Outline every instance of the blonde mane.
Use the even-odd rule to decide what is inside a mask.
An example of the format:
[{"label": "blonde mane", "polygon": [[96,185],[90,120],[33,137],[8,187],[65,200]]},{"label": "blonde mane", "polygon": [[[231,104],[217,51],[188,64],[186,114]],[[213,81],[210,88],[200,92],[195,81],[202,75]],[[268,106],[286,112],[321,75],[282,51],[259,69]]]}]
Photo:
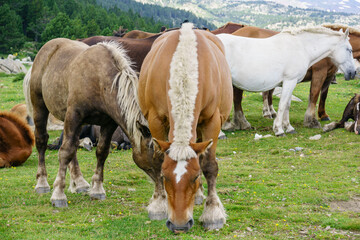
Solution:
[{"label": "blonde mane", "polygon": [[192,137],[192,127],[194,119],[194,112],[196,99],[198,91],[198,78],[199,74],[198,70],[197,49],[197,44],[195,32],[193,30],[193,23],[184,23],[180,30],[179,42],[173,56],[170,66],[170,77],[169,81],[170,89],[168,93],[171,104],[171,114],[174,124],[174,128],[173,132],[174,140],[169,149],[169,156],[176,161],[185,160],[196,157],[196,153],[194,151],[189,145],[190,140]]},{"label": "blonde mane", "polygon": [[350,27],[346,25],[338,24],[323,24],[322,26],[327,28],[338,29],[342,29],[344,32],[347,28],[349,29],[349,33],[351,34],[358,35],[360,36],[360,29],[358,28]]},{"label": "blonde mane", "polygon": [[136,122],[138,121],[142,124],[148,126],[147,120],[146,120],[141,111],[139,106],[137,94],[138,78],[136,72],[132,68],[132,63],[129,57],[127,56],[126,51],[119,43],[111,41],[112,42],[102,42],[97,45],[101,45],[110,51],[116,63],[116,66],[119,71],[113,80],[112,89],[113,90],[117,88],[117,99],[119,107],[121,110],[121,112],[125,117],[127,129],[129,133],[132,137],[134,141],[136,146],[139,146],[142,138],[142,134],[141,133],[136,126]]},{"label": "blonde mane", "polygon": [[338,31],[335,31],[331,29],[324,27],[319,26],[317,27],[311,27],[301,28],[303,27],[297,28],[291,28],[281,31],[281,33],[288,33],[292,35],[295,35],[306,32],[313,33],[325,34],[332,35],[336,35],[341,36],[345,34]]}]

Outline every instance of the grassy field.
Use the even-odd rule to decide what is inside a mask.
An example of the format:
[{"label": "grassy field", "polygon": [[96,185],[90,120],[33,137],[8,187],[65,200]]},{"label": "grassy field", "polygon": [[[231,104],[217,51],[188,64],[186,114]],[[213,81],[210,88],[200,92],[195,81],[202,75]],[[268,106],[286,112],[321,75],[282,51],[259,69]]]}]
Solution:
[{"label": "grassy field", "polygon": [[[344,207],[351,206],[349,200],[360,199],[360,161],[359,136],[340,129],[325,134],[319,129],[307,129],[302,126],[308,98],[309,82],[297,85],[294,94],[304,102],[292,102],[290,113],[290,121],[298,133],[281,138],[272,137],[254,141],[255,132],[262,135],[272,134],[272,120],[262,118],[262,99],[260,93],[246,93],[243,107],[248,120],[255,129],[248,131],[227,132],[228,139],[219,141],[217,152],[220,168],[216,188],[228,214],[227,222],[224,228],[217,231],[205,231],[198,221],[204,206],[196,206],[194,210],[195,225],[187,234],[175,235],[166,228],[165,221],[150,221],[147,216],[146,207],[153,191],[153,184],[145,174],[132,162],[131,151],[113,151],[106,162],[104,186],[108,197],[103,201],[91,201],[87,195],[74,194],[67,192],[69,207],[65,209],[56,209],[51,206],[50,194],[37,195],[33,190],[36,184],[37,154],[35,147],[30,158],[21,167],[0,169],[0,239],[174,239],[231,239],[235,238],[256,239],[360,239],[360,208],[355,211],[344,211]],[[339,120],[346,105],[355,92],[359,90],[359,79],[346,82],[340,74],[337,78],[339,84],[330,86],[327,104],[327,112],[333,120]],[[13,82],[16,76],[0,75],[0,111],[8,110],[17,103],[23,103],[22,81]],[[85,179],[90,180],[96,165],[95,153],[79,149],[78,157]],[[57,151],[46,151],[49,184],[53,185],[58,169]],[[59,131],[50,132],[50,142],[59,135]],[[321,139],[317,141],[308,138],[321,133]],[[301,146],[302,151],[295,152],[290,150]],[[277,108],[278,98],[274,100]]]}]

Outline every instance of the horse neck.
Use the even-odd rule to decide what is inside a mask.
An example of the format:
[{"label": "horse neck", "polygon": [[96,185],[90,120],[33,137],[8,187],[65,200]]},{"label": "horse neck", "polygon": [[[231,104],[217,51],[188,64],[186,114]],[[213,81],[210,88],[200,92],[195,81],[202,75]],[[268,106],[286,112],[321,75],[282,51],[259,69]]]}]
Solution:
[{"label": "horse neck", "polygon": [[320,33],[312,33],[310,34],[306,32],[304,33],[298,34],[296,37],[301,41],[305,50],[308,54],[310,62],[309,66],[311,66],[317,62],[329,56],[338,43],[339,43],[341,36],[336,35],[332,35]]}]

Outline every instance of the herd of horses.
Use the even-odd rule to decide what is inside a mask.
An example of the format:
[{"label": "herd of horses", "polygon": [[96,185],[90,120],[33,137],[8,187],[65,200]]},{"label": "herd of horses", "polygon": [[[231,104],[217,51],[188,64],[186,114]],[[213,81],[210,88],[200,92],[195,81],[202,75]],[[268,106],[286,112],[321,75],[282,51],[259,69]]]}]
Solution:
[{"label": "herd of horses", "polygon": [[[27,104],[35,125],[35,143],[38,154],[38,164],[36,193],[50,192],[45,164],[45,153],[48,141],[47,120],[50,113],[64,122],[63,141],[59,151],[59,170],[54,183],[51,201],[54,207],[66,207],[68,203],[64,192],[66,171],[70,171],[70,190],[77,193],[88,192],[91,199],[105,200],[106,194],[103,184],[104,163],[108,155],[113,133],[119,126],[131,143],[133,160],[155,183],[154,192],[147,209],[150,219],[167,219],[166,226],[175,233],[188,231],[194,225],[193,212],[194,204],[202,204],[205,198],[200,176],[202,172],[207,180],[208,194],[200,221],[206,229],[218,229],[223,227],[226,221],[225,210],[216,192],[216,179],[219,171],[215,155],[218,136],[222,126],[226,129],[245,129],[250,127],[242,111],[242,94],[244,90],[264,92],[264,116],[274,118],[273,130],[278,137],[295,131],[289,120],[290,97],[297,83],[311,80],[309,103],[305,116],[304,125],[310,127],[321,127],[315,115],[316,102],[320,94],[319,117],[326,120],[325,101],[329,85],[338,68],[342,70],[346,79],[354,78],[355,72],[353,58],[360,58],[360,31],[342,26],[331,26],[306,28],[277,32],[233,23],[229,23],[213,31],[195,29],[191,23],[185,23],[178,29],[171,29],[143,38],[115,37],[97,36],[79,40],[72,40],[60,38],[49,41],[40,49],[34,61],[28,82],[24,85]],[[97,164],[91,185],[84,179],[76,156],[82,124],[100,125],[100,134],[96,151]],[[278,84],[283,86],[277,114],[272,105],[272,91]],[[27,131],[27,149],[31,148],[34,142],[31,131]],[[228,116],[234,103],[234,118],[231,123]],[[6,121],[7,114],[1,114],[0,121]],[[0,153],[0,164],[4,157]]]}]

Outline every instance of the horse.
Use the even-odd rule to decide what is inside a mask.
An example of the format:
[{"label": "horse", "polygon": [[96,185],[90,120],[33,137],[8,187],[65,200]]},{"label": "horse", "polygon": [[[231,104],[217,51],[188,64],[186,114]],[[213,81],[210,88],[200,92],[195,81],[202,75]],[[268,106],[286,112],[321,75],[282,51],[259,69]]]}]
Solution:
[{"label": "horse", "polygon": [[[311,128],[320,128],[321,126],[315,115],[316,105],[321,90],[321,96],[319,104],[318,113],[319,118],[323,121],[329,120],[329,117],[325,110],[325,103],[328,91],[331,81],[335,75],[337,70],[336,66],[331,62],[330,58],[325,58],[316,63],[309,68],[302,82],[311,81],[308,107],[305,114],[304,121],[304,126]],[[234,119],[232,123],[228,121],[223,127],[224,130],[244,129],[249,129],[251,126],[244,116],[241,105],[243,90],[234,87],[234,112],[239,113],[239,114],[234,115]],[[233,35],[245,37],[260,38],[265,38],[273,36],[279,33],[279,32],[274,31],[251,26],[246,26],[234,32]],[[263,92],[263,117],[272,119],[276,117],[276,112],[273,107],[272,100],[273,90]]]},{"label": "horse", "polygon": [[34,135],[28,124],[20,117],[16,114],[11,112],[0,112],[0,167],[18,166],[24,163],[32,153],[32,148],[34,145]]},{"label": "horse", "polygon": [[142,169],[153,179],[155,178],[152,169],[152,164],[147,160],[155,154],[151,145],[151,135],[147,126],[147,122],[141,112],[137,99],[137,90],[138,78],[124,49],[116,42],[104,42],[93,46],[89,46],[79,41],[60,38],[48,41],[39,51],[32,66],[30,84],[30,98],[33,109],[33,113],[35,128],[35,136],[39,162],[38,166],[36,192],[45,193],[50,191],[45,164],[45,153],[47,146],[48,136],[46,128],[47,118],[50,112],[56,117],[64,121],[64,140],[59,152],[59,170],[53,186],[53,192],[51,198],[52,205],[56,207],[68,207],[67,200],[64,190],[66,170],[68,165],[70,170],[70,192],[88,192],[90,186],[83,177],[77,160],[76,153],[79,143],[79,134],[83,123],[100,125],[100,138],[96,149],[97,165],[96,170],[92,178],[92,186],[89,192],[90,198],[102,200],[107,197],[103,186],[103,170],[105,161],[108,155],[112,135],[119,125],[129,139],[133,147],[133,158],[136,164]]},{"label": "horse", "polygon": [[34,124],[32,119],[29,115],[27,109],[26,104],[22,104],[20,103],[11,108],[10,112],[11,112],[17,115],[22,119],[28,123],[28,125],[33,126]]},{"label": "horse", "polygon": [[[236,36],[229,34],[221,34],[217,35],[223,43],[225,47],[227,60],[231,69],[233,85],[238,88],[248,91],[267,91],[272,89],[281,84],[283,86],[277,115],[273,124],[273,130],[276,136],[285,136],[284,128],[287,133],[295,133],[295,129],[291,125],[289,119],[289,110],[291,102],[291,96],[296,84],[303,80],[309,67],[325,57],[329,57],[333,63],[343,71],[346,79],[354,78],[356,72],[351,52],[351,46],[348,39],[348,29],[345,33],[335,31],[322,27],[314,27],[312,28],[304,28],[289,30],[285,30],[278,34],[272,37],[259,39]],[[262,66],[262,71],[258,70],[258,66]]]},{"label": "horse", "polygon": [[[338,122],[334,122],[324,125],[323,129],[324,133],[338,128],[345,128],[350,131],[353,132],[358,135],[360,131],[359,116],[360,118],[360,94],[355,94],[351,99],[345,108],[343,114],[342,119]],[[356,122],[346,122],[350,119],[352,119]]]},{"label": "horse", "polygon": [[[91,149],[92,146],[96,146],[100,136],[100,126],[94,125],[83,125],[80,133],[78,138],[83,139],[87,138],[90,139],[91,146],[87,145],[83,146],[88,150],[92,150]],[[131,144],[129,140],[125,134],[121,129],[122,128],[118,127],[117,128],[112,136],[111,140],[112,144],[115,144],[117,149],[120,150],[122,149],[127,150],[131,148]],[[57,141],[56,141],[52,144],[48,144],[48,149],[53,150],[59,150],[61,146],[63,141],[64,131],[62,131]]]},{"label": "horse", "polygon": [[132,30],[128,32],[121,36],[124,38],[141,39],[151,37],[160,33],[173,30],[174,29],[166,29],[166,27],[162,27],[159,33],[152,33],[139,30]]},{"label": "horse", "polygon": [[192,23],[184,23],[180,30],[172,31],[164,34],[155,41],[151,50],[146,57],[140,72],[138,92],[140,106],[149,124],[149,128],[157,150],[163,153],[163,164],[157,165],[158,187],[158,196],[148,210],[155,215],[164,216],[168,215],[166,226],[175,233],[188,231],[194,225],[193,214],[194,199],[203,197],[200,186],[200,175],[202,170],[208,183],[208,196],[205,203],[204,211],[200,219],[206,229],[217,229],[223,227],[226,221],[226,214],[222,204],[216,192],[216,180],[218,169],[215,153],[217,141],[221,126],[228,116],[232,105],[232,87],[230,71],[224,55],[224,49],[222,43],[210,32],[199,30],[194,30]]},{"label": "horse", "polygon": [[241,24],[230,22],[229,22],[224,25],[216,29],[211,31],[211,33],[215,34],[215,35],[223,33],[228,33],[230,34],[236,31],[237,30],[242,28],[246,26],[247,25]]}]

